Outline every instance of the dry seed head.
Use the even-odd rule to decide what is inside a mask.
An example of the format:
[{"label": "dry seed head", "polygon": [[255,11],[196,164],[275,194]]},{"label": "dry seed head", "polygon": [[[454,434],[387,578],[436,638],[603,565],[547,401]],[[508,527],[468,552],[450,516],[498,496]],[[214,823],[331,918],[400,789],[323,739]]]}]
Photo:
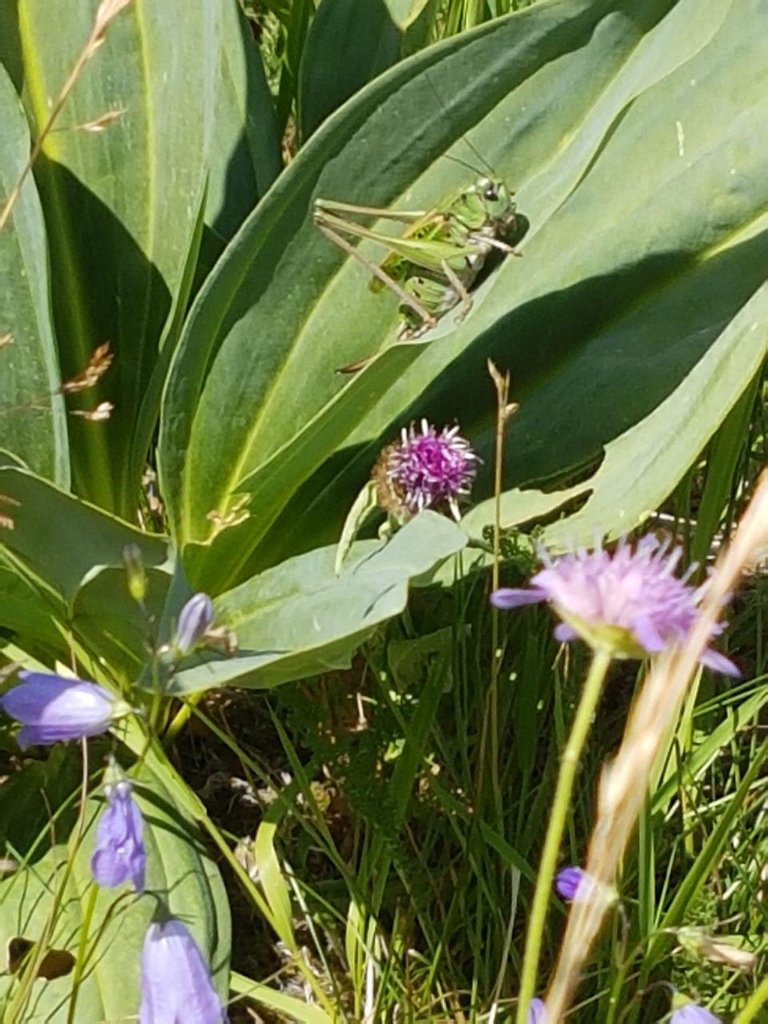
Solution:
[{"label": "dry seed head", "polygon": [[109,419],[114,408],[113,404],[105,401],[101,403],[92,410],[70,410],[71,415],[80,417],[90,422],[103,422]]},{"label": "dry seed head", "polygon": [[59,390],[63,394],[74,394],[94,387],[109,368],[114,357],[111,352],[109,343],[105,343],[96,348],[87,367],[75,377],[61,384]]}]

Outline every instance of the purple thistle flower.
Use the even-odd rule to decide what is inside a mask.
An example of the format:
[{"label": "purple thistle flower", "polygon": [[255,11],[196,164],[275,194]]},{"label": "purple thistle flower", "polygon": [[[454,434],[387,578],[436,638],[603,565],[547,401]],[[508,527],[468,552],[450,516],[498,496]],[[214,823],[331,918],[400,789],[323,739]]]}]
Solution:
[{"label": "purple thistle flower", "polygon": [[146,857],[143,841],[143,818],[132,796],[132,785],[124,778],[106,788],[109,804],[98,822],[96,844],[91,860],[91,870],[96,883],[103,888],[112,888],[130,880],[138,893],[143,893]]},{"label": "purple thistle flower", "polygon": [[670,1024],[721,1024],[721,1019],[704,1008],[693,1003],[689,1002],[674,1011],[670,1019]]},{"label": "purple thistle flower", "polygon": [[[658,653],[668,647],[684,644],[696,620],[703,589],[688,586],[686,576],[679,578],[673,574],[681,556],[680,548],[668,553],[668,545],[649,534],[633,547],[622,541],[612,554],[599,547],[594,552],[578,551],[552,560],[543,552],[544,568],[531,578],[531,589],[500,589],[491,594],[491,601],[497,608],[508,609],[539,602],[550,602],[564,621],[555,630],[556,639],[567,642],[580,636],[594,647],[609,648],[614,657],[639,658]],[[707,667],[728,675],[740,675],[730,660],[712,649],[707,649],[700,660]],[[713,637],[723,631],[721,623],[712,630]]]},{"label": "purple thistle flower", "polygon": [[22,749],[35,744],[48,744],[98,735],[106,731],[114,719],[130,709],[109,692],[96,684],[49,674],[21,671],[19,675],[20,683],[0,698],[0,705],[7,714],[23,725],[16,740]]},{"label": "purple thistle flower", "polygon": [[401,431],[401,440],[384,449],[374,469],[373,475],[380,505],[397,516],[408,518],[427,508],[433,508],[447,504],[454,515],[458,519],[458,498],[469,494],[476,473],[478,458],[467,441],[458,434],[459,427],[443,428],[440,433],[423,418],[420,433],[413,424]]},{"label": "purple thistle flower", "polygon": [[527,1013],[526,1024],[546,1024],[547,1018],[546,1006],[542,1000],[538,998],[533,998],[529,1005]]},{"label": "purple thistle flower", "polygon": [[213,605],[210,597],[206,594],[201,592],[196,594],[185,603],[180,612],[174,645],[181,654],[185,654],[190,650],[200,641],[212,624],[214,615]]},{"label": "purple thistle flower", "polygon": [[213,986],[209,968],[190,932],[182,922],[175,919],[150,924],[144,940],[141,963],[141,1002],[139,1012],[139,1024],[221,1024],[227,1018],[222,1004]]}]

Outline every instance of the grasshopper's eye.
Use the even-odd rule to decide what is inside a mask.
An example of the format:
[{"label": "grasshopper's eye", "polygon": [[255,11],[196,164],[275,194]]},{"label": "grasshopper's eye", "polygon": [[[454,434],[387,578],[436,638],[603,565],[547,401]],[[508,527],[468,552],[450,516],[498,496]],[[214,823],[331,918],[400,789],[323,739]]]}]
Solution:
[{"label": "grasshopper's eye", "polygon": [[489,183],[484,190],[483,195],[485,200],[489,202],[494,202],[498,200],[498,191],[493,183]]}]

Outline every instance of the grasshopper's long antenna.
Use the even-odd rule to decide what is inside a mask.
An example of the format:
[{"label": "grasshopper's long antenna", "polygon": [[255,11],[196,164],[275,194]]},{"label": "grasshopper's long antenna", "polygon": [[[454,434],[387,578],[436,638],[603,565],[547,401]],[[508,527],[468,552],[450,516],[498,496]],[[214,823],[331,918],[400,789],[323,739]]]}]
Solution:
[{"label": "grasshopper's long antenna", "polygon": [[482,155],[477,148],[471,141],[467,135],[462,133],[460,137],[483,165],[492,178],[497,178],[497,172],[493,169],[489,163]]},{"label": "grasshopper's long antenna", "polygon": [[449,153],[444,153],[443,157],[471,170],[475,174],[479,174],[478,168],[474,165],[464,160]]},{"label": "grasshopper's long antenna", "polygon": [[[461,133],[459,137],[467,146],[492,178],[496,178],[498,176],[496,172],[465,133]],[[428,73],[425,71],[425,77],[444,113],[448,118],[448,110],[443,100]],[[478,168],[464,161],[459,158],[446,153],[445,156],[469,168],[475,173],[479,173]]]}]

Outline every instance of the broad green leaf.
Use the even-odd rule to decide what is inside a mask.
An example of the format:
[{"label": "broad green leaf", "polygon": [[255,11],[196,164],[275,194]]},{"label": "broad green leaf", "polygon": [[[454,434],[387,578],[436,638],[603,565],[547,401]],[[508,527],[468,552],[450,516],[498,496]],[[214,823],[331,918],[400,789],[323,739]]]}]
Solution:
[{"label": "broad green leaf", "polygon": [[[607,533],[632,527],[632,517],[654,506],[662,488],[652,464],[621,474],[622,500],[611,512],[616,472],[584,475],[685,385],[686,410],[694,410],[710,391],[710,434],[747,386],[764,351],[764,334],[742,339],[737,322],[729,341],[748,353],[714,386],[703,359],[762,283],[768,248],[768,151],[760,142],[768,129],[768,67],[750,41],[763,22],[759,0],[656,0],[639,8],[629,0],[562,0],[538,5],[405,60],[370,84],[322,126],[244,226],[201,294],[189,318],[166,392],[161,447],[164,490],[179,543],[211,541],[211,510],[224,517],[240,502],[251,517],[194,558],[199,580],[215,579],[219,589],[249,572],[337,537],[347,509],[365,481],[379,449],[396,437],[401,426],[425,414],[439,425],[457,420],[485,459],[475,497],[489,496],[495,414],[486,360],[510,370],[521,412],[510,423],[506,447],[505,486],[530,491],[544,481],[570,489],[577,472]],[[473,178],[456,160],[477,161],[469,144],[517,191],[519,209],[530,224],[521,259],[507,259],[474,293],[474,308],[461,324],[450,313],[418,344],[393,345],[398,316],[394,296],[368,291],[368,270],[336,250],[310,223],[314,197],[385,207],[426,209]],[[705,429],[670,402],[647,437],[679,435],[658,472],[664,487],[673,487],[708,437]],[[350,382],[334,370],[379,350],[383,354]],[[220,554],[235,544],[239,553],[230,571]],[[561,534],[591,527],[586,515]],[[557,505],[547,492],[529,504]],[[366,243],[360,249],[374,259],[382,253]]]},{"label": "broad green leaf", "polygon": [[129,682],[138,678],[147,660],[147,648],[157,641],[156,633],[171,582],[171,576],[167,571],[151,568],[147,569],[147,592],[142,609],[128,593],[125,568],[108,567],[91,574],[78,590],[73,602],[69,626],[78,639],[94,656],[105,660],[113,677],[121,673]]},{"label": "broad green leaf", "polygon": [[[66,487],[69,482],[69,459],[64,403],[58,390],[60,381],[49,299],[48,251],[42,209],[33,179],[28,177],[15,204],[11,218],[0,235],[0,276],[3,282],[3,297],[0,315],[0,437],[3,447],[12,449],[35,471]],[[0,215],[25,169],[30,153],[29,131],[19,100],[4,69],[0,65]]]},{"label": "broad green leaf", "polygon": [[58,655],[63,656],[61,635],[51,619],[58,614],[62,622],[65,618],[63,602],[57,601],[55,596],[38,587],[21,569],[0,550],[0,592],[3,596],[3,605],[0,620],[4,629],[20,636],[25,642],[42,643]]},{"label": "broad green leaf", "polygon": [[335,547],[320,549],[286,561],[223,595],[216,603],[216,622],[234,629],[240,647],[236,656],[192,664],[173,679],[168,692],[187,694],[234,682],[241,686],[264,688],[336,668],[347,667],[356,648],[378,625],[405,609],[409,584],[464,546],[467,537],[450,519],[426,511],[397,532],[389,541],[366,541],[354,545],[340,575],[334,573]]},{"label": "broad green leaf", "polygon": [[[587,481],[569,490],[543,495],[534,491],[510,491],[501,498],[501,524],[505,527],[523,523],[553,510],[580,496],[590,495],[582,509],[547,528],[543,539],[554,548],[570,548],[579,543],[589,544],[597,534],[621,535],[648,516],[672,491],[680,476],[680,466],[686,467],[699,454],[759,370],[768,353],[768,285],[763,285],[739,312],[675,390],[655,410],[615,440],[606,444],[602,464]],[[490,499],[474,508],[461,523],[472,537],[480,538],[483,526],[493,521],[494,501]],[[645,482],[641,490],[637,485],[639,478]]]},{"label": "broad green leaf", "polygon": [[[104,1021],[121,1022],[135,1021],[139,1003],[139,965],[144,936],[158,904],[154,893],[161,893],[173,914],[185,922],[211,965],[220,994],[226,1001],[230,939],[229,909],[219,871],[206,852],[199,833],[174,802],[161,777],[144,771],[133,793],[145,818],[145,844],[147,855],[147,893],[139,898],[129,894],[127,885],[115,890],[97,890],[93,918],[87,919],[88,903],[94,888],[89,865],[96,821],[104,806],[102,797],[91,797],[86,808],[86,831],[67,878],[65,835],[58,835],[58,844],[41,859],[0,883],[0,942],[5,950],[10,939],[21,936],[34,941],[42,936],[53,905],[53,895],[60,887],[62,897],[49,946],[77,955],[83,927],[88,927],[90,955],[78,989],[75,1018],[79,1024],[100,1024]],[[22,1019],[29,1024],[58,1024],[69,1020],[72,974],[51,980],[37,979],[31,1001]],[[4,1000],[12,987],[13,975],[5,974],[0,982],[0,1000]],[[39,795],[39,781],[33,771],[28,779]]]},{"label": "broad green leaf", "polygon": [[[146,567],[161,567],[168,559],[167,541],[160,537],[153,537],[70,495],[25,470],[0,463],[0,492],[12,498],[14,529],[2,532],[0,539],[7,553],[31,580],[50,593],[52,599],[69,604],[83,584],[103,567],[123,567],[123,549],[131,543],[139,546]],[[4,604],[0,603],[0,624],[4,624]]]},{"label": "broad green leaf", "polygon": [[304,142],[330,114],[377,75],[397,62],[401,54],[401,33],[385,0],[370,0],[365,5],[353,0],[323,0],[312,21],[302,55],[298,99],[300,140]]},{"label": "broad green leaf", "polygon": [[52,748],[46,761],[28,761],[21,772],[10,775],[0,788],[0,845],[14,857],[24,857],[27,864],[38,861],[50,848],[55,835],[65,835],[75,822],[77,814],[76,802],[72,798],[82,780],[82,770],[76,746],[60,744]]},{"label": "broad green leaf", "polygon": [[[135,0],[109,25],[104,42],[86,63],[56,125],[46,139],[34,170],[45,213],[50,248],[53,305],[63,375],[68,379],[83,370],[97,346],[109,341],[115,354],[115,363],[98,387],[71,399],[78,408],[91,409],[104,400],[115,406],[107,424],[69,418],[74,480],[79,493],[118,513],[133,516],[145,452],[133,450],[135,420],[155,363],[165,322],[172,311],[183,276],[203,194],[214,111],[220,4],[209,0],[190,5],[182,0]],[[92,29],[99,0],[20,0],[0,5],[0,56],[24,102],[34,135],[40,132]]]},{"label": "broad green leaf", "polygon": [[221,240],[229,241],[280,171],[282,163],[274,111],[258,48],[237,0],[225,0],[221,9],[222,22],[216,88],[216,103],[206,209],[206,223]]}]

